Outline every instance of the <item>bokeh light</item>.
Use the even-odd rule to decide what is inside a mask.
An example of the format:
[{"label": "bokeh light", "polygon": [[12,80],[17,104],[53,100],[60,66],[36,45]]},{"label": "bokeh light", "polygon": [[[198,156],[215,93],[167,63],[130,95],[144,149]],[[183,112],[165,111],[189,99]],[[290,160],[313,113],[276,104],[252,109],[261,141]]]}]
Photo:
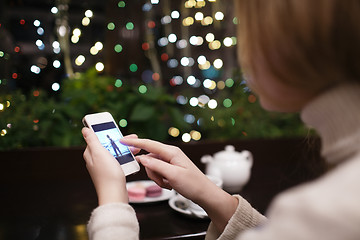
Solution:
[{"label": "bokeh light", "polygon": [[215,109],[217,106],[218,105],[216,100],[215,99],[211,99],[208,103],[208,107],[211,109]]},{"label": "bokeh light", "polygon": [[195,77],[191,75],[191,77],[190,75],[187,79],[187,83],[190,85],[191,85],[195,84],[196,80],[196,78]]},{"label": "bokeh light", "polygon": [[118,88],[122,86],[123,84],[122,80],[120,79],[116,79],[115,84],[114,83],[115,87],[117,87]]},{"label": "bokeh light", "polygon": [[234,80],[230,78],[229,78],[225,81],[225,85],[230,88],[234,85]]},{"label": "bokeh light", "polygon": [[191,26],[194,22],[194,18],[190,17],[186,17],[182,22],[183,26]]},{"label": "bokeh light", "polygon": [[82,25],[84,26],[88,26],[90,23],[90,18],[86,17],[85,16],[82,20]]},{"label": "bokeh light", "polygon": [[257,99],[255,95],[251,94],[248,96],[248,101],[251,103],[255,103]]},{"label": "bokeh light", "polygon": [[190,142],[191,140],[191,135],[188,133],[184,133],[182,136],[182,141],[185,142]]},{"label": "bokeh light", "polygon": [[112,22],[111,22],[107,24],[107,29],[111,31],[115,29],[115,24]]},{"label": "bokeh light", "polygon": [[211,42],[210,41],[209,46],[208,44],[210,50],[216,50],[220,48],[221,46],[221,42],[219,40],[215,40]]},{"label": "bokeh light", "polygon": [[217,59],[215,60],[214,60],[213,64],[216,69],[218,69],[222,68],[223,64],[223,61],[221,59]]},{"label": "bokeh light", "polygon": [[126,5],[125,1],[119,1],[118,4],[119,9],[120,8],[124,8]]},{"label": "bokeh light", "polygon": [[233,45],[233,41],[232,38],[228,37],[224,38],[223,42],[224,46],[229,47],[231,47]]},{"label": "bokeh light", "polygon": [[196,107],[198,104],[199,103],[198,98],[194,97],[193,97],[189,100],[189,104],[194,107]]},{"label": "bokeh light", "polygon": [[79,55],[75,60],[75,64],[78,66],[80,66],[84,63],[86,59],[85,56],[81,55]]},{"label": "bokeh light", "polygon": [[194,17],[196,19],[194,20],[200,21],[204,19],[204,14],[201,12],[197,12]]},{"label": "bokeh light", "polygon": [[219,90],[223,90],[225,87],[225,82],[223,81],[218,81],[217,86],[217,87]]},{"label": "bokeh light", "polygon": [[228,108],[232,106],[232,100],[228,98],[226,99],[224,99],[223,104],[226,108]]},{"label": "bokeh light", "polygon": [[42,71],[41,70],[38,66],[34,65],[32,65],[30,69],[31,72],[37,74],[38,74]]},{"label": "bokeh light", "polygon": [[194,123],[195,121],[196,120],[194,115],[190,114],[185,114],[184,117],[185,122],[189,123],[190,124]]},{"label": "bokeh light", "polygon": [[178,61],[175,59],[169,59],[167,63],[167,66],[170,68],[176,68],[178,65]]},{"label": "bokeh light", "polygon": [[98,54],[99,50],[94,46],[93,45],[90,49],[90,51],[91,55],[95,55]]},{"label": "bokeh light", "polygon": [[168,130],[168,134],[173,137],[178,137],[180,133],[179,129],[175,127],[170,127]]},{"label": "bokeh light", "polygon": [[58,60],[54,60],[53,63],[53,67],[56,68],[60,68],[61,66],[61,62]]},{"label": "bokeh light", "polygon": [[171,12],[171,17],[174,19],[178,19],[180,16],[180,12],[175,10]]},{"label": "bokeh light", "polygon": [[58,8],[56,7],[52,7],[51,9],[51,13],[56,14],[58,13]]},{"label": "bokeh light", "polygon": [[41,36],[44,34],[44,29],[41,27],[40,26],[37,30],[37,34]]},{"label": "bokeh light", "polygon": [[125,26],[127,30],[133,30],[134,28],[134,24],[132,22],[128,22],[128,24],[127,22]]},{"label": "bokeh light", "polygon": [[202,25],[207,26],[212,24],[213,22],[213,18],[209,16],[208,16],[204,18],[201,22]]},{"label": "bokeh light", "polygon": [[172,19],[169,15],[167,15],[161,18],[161,23],[163,24],[167,24],[171,23]]},{"label": "bokeh light", "polygon": [[33,24],[35,27],[39,27],[41,24],[41,22],[40,21],[36,19],[37,20],[34,20]]},{"label": "bokeh light", "polygon": [[215,35],[212,33],[207,33],[205,37],[205,38],[207,42],[211,42],[215,40]]},{"label": "bokeh light", "polygon": [[98,62],[97,64],[96,62],[95,68],[98,72],[102,72],[103,71],[105,67],[103,63],[102,62]]},{"label": "bokeh light", "polygon": [[90,10],[86,10],[85,12],[85,16],[89,18],[93,17],[93,12]]},{"label": "bokeh light", "polygon": [[138,89],[141,94],[145,94],[147,91],[147,87],[144,85],[140,85]]},{"label": "bokeh light", "polygon": [[52,90],[54,91],[58,91],[60,88],[60,84],[58,83],[53,83],[52,86]]},{"label": "bokeh light", "polygon": [[78,36],[74,35],[72,36],[71,37],[71,42],[75,44],[79,42],[80,38]]},{"label": "bokeh light", "polygon": [[128,123],[126,119],[121,119],[119,122],[119,126],[124,128],[125,127],[129,124]]},{"label": "bokeh light", "polygon": [[6,129],[2,129],[0,134],[2,137],[6,135],[7,134],[7,130]]},{"label": "bokeh light", "polygon": [[179,95],[178,97],[177,95],[176,102],[182,105],[185,105],[186,104],[188,100],[185,96],[181,95]]},{"label": "bokeh light", "polygon": [[129,68],[131,72],[136,72],[138,70],[138,66],[134,63],[130,65]]},{"label": "bokeh light", "polygon": [[201,107],[203,107],[209,102],[210,98],[206,95],[202,95],[198,97],[198,103],[199,101],[198,105]]},{"label": "bokeh light", "polygon": [[190,133],[191,138],[196,141],[199,141],[201,138],[201,133],[198,131],[194,130],[193,129]]},{"label": "bokeh light", "polygon": [[224,13],[223,13],[219,11],[217,12],[216,12],[214,16],[216,20],[219,20],[220,21],[224,19]]},{"label": "bokeh light", "polygon": [[123,48],[121,44],[116,44],[114,47],[114,51],[118,53],[122,52]]},{"label": "bokeh light", "polygon": [[94,46],[98,51],[101,51],[103,48],[103,43],[99,42],[96,42]]},{"label": "bokeh light", "polygon": [[188,45],[187,41],[184,39],[180,39],[182,40],[177,41],[176,45],[178,49],[183,49],[187,47]]},{"label": "bokeh light", "polygon": [[177,37],[176,34],[172,33],[168,36],[168,41],[172,43],[175,43],[177,41]]}]

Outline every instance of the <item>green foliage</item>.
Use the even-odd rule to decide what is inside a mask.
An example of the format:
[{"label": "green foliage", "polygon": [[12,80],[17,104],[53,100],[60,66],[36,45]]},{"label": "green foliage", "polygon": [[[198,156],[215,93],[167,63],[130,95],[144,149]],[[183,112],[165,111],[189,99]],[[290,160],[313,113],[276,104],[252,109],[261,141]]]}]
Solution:
[{"label": "green foliage", "polygon": [[[43,91],[38,97],[31,96],[26,96],[19,92],[16,92],[8,95],[0,96],[0,102],[8,102],[10,105],[3,110],[0,114],[0,125],[4,136],[0,136],[0,149],[6,149],[41,146],[51,146],[55,145],[62,146],[71,146],[74,142],[74,134],[77,134],[74,130],[74,124],[67,118],[72,115],[72,110],[68,108],[62,103],[58,103],[53,99],[49,99]],[[6,131],[5,136],[3,131]]]},{"label": "green foliage", "polygon": [[106,111],[110,112],[115,120],[126,119],[129,125],[122,130],[124,134],[135,133],[142,137],[147,137],[162,141],[166,140],[168,136],[167,131],[170,125],[183,129],[190,128],[183,120],[181,109],[172,96],[168,94],[161,88],[154,88],[148,85],[146,94],[140,94],[137,87],[125,86],[118,88],[114,86],[116,79],[112,77],[100,75],[93,68],[84,73],[76,75],[73,79],[66,79],[63,84],[60,99],[49,98],[44,91],[36,97],[32,95],[27,96],[19,92],[0,96],[0,103],[10,102],[12,104],[0,112],[0,128],[7,131],[5,135],[0,138],[0,150],[26,147],[43,146],[71,146],[84,144],[81,134],[82,123],[81,121],[84,115],[97,112]]},{"label": "green foliage", "polygon": [[70,79],[65,82],[62,97],[72,109],[77,109],[76,114],[73,114],[72,121],[80,123],[81,119],[85,114],[106,111],[110,112],[117,121],[121,119],[126,119],[129,125],[122,130],[124,134],[131,133],[135,133],[142,137],[147,137],[158,140],[165,140],[168,136],[167,131],[171,124],[183,129],[189,127],[182,119],[178,117],[182,115],[180,106],[176,102],[172,95],[168,95],[163,88],[155,88],[151,86],[147,86],[147,93],[141,94],[138,90],[138,86],[134,86],[126,85],[118,88],[114,86],[116,79],[106,76],[99,76],[94,69],[90,69],[87,73],[73,79]]},{"label": "green foliage", "polygon": [[[81,134],[83,116],[90,113],[109,111],[117,121],[126,120],[128,126],[121,128],[124,134],[135,133],[142,137],[163,141],[172,140],[180,140],[183,133],[198,130],[202,135],[202,139],[268,138],[296,136],[302,136],[308,133],[297,114],[280,114],[268,112],[262,109],[255,96],[248,92],[238,73],[233,87],[228,87],[215,93],[218,104],[217,109],[210,109],[205,105],[201,107],[192,107],[188,104],[184,105],[177,104],[173,95],[169,94],[163,87],[153,87],[148,85],[146,93],[140,93],[137,86],[126,84],[120,87],[115,86],[116,78],[98,74],[95,69],[90,69],[85,73],[77,75],[73,78],[64,80],[60,97],[56,99],[48,97],[45,92],[40,91],[39,96],[25,95],[19,92],[0,95],[0,103],[5,107],[0,112],[0,150],[42,146],[72,146],[84,144]],[[171,126],[180,129],[180,135],[175,138],[169,136],[168,130]],[[184,114],[191,114],[195,116],[196,122],[189,124],[184,121]],[[189,98],[194,95],[191,88],[184,90],[183,94]],[[222,103],[227,98],[227,104]]]}]

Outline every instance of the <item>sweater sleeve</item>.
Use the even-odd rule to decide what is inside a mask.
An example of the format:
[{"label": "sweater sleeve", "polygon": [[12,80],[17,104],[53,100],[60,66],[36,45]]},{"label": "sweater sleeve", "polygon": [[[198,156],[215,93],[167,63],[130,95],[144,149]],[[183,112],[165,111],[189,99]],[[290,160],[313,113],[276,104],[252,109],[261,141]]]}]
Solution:
[{"label": "sweater sleeve", "polygon": [[112,203],[100,206],[93,210],[87,228],[90,240],[108,240],[123,239],[125,235],[127,239],[139,239],[139,226],[134,209],[130,205],[122,203]]},{"label": "sweater sleeve", "polygon": [[227,225],[222,233],[217,230],[215,226],[211,222],[208,229],[207,234],[205,239],[208,240],[217,239],[224,240],[231,239],[235,239],[238,234],[245,230],[258,226],[262,224],[266,221],[266,218],[251,206],[245,199],[238,195],[233,195],[239,200],[239,204],[234,214],[229,221]]}]

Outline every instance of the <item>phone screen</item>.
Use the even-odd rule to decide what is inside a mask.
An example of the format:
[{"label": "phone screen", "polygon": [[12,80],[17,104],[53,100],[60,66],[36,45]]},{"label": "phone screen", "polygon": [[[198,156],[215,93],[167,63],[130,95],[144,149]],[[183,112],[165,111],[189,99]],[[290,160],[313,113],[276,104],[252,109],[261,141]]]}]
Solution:
[{"label": "phone screen", "polygon": [[100,142],[117,160],[120,164],[124,164],[130,162],[134,160],[133,156],[130,151],[128,147],[122,144],[121,144],[119,140],[123,137],[122,135],[114,123],[115,122],[106,122],[104,123],[91,125]]}]

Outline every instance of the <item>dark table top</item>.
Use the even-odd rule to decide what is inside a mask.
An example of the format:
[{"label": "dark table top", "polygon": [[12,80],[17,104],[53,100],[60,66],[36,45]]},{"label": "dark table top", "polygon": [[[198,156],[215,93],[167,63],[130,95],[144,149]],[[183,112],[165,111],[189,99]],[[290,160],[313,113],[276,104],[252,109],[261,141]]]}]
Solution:
[{"label": "dark table top", "polygon": [[210,219],[202,219],[196,218],[189,216],[184,215],[174,210],[169,206],[167,201],[162,202],[142,204],[133,204],[134,209],[135,209],[140,226],[140,238],[143,239],[204,239],[205,233],[210,222]]},{"label": "dark table top", "polygon": [[[86,181],[68,182],[50,182],[28,183],[0,184],[1,201],[0,212],[0,240],[40,240],[44,239],[61,240],[88,240],[86,225],[92,211],[97,205],[96,195],[90,179]],[[151,203],[140,203],[132,204],[136,212],[140,227],[140,239],[203,239],[210,220],[208,219],[199,219],[185,215],[174,210],[170,207],[167,200],[164,201]]]},{"label": "dark table top", "polygon": [[[88,239],[86,228],[91,212],[97,205],[97,197],[82,156],[85,147],[77,147],[75,148],[51,148],[29,149],[0,152],[0,240],[84,240]],[[237,150],[246,149],[252,152],[255,160],[250,181],[241,194],[257,209],[261,212],[265,211],[272,198],[279,192],[300,182],[311,179],[324,172],[324,166],[318,162],[319,158],[319,146],[310,151],[302,139],[285,139],[273,140],[266,140],[239,141],[229,142],[206,142],[195,144],[187,144],[180,146],[185,152],[203,171],[204,167],[200,161],[201,156],[223,150],[225,145],[230,144],[235,145]],[[192,218],[181,214],[170,208],[169,204],[165,201],[156,203],[134,205],[140,225],[140,239],[187,239],[204,239],[203,235],[209,225],[209,220]],[[129,181],[146,179],[146,174],[143,169],[138,174],[128,177]]]}]

